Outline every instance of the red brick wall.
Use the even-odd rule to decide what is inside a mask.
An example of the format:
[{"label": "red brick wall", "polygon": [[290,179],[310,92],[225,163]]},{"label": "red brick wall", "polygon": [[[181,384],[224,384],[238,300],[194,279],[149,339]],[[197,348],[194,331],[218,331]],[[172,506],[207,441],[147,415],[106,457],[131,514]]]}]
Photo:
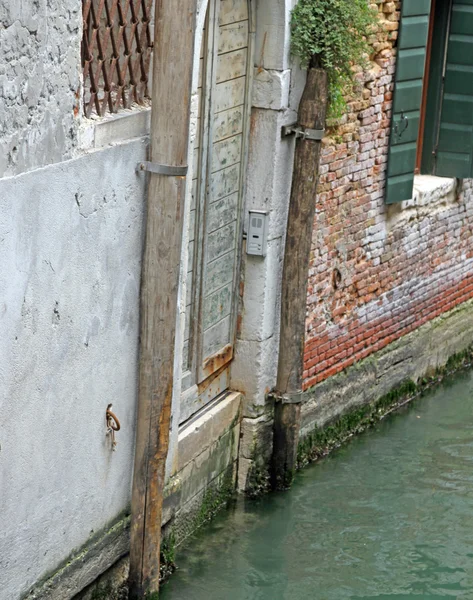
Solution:
[{"label": "red brick wall", "polygon": [[372,69],[363,76],[362,95],[349,104],[348,112],[337,129],[324,141],[319,192],[317,200],[309,276],[307,328],[304,362],[304,390],[344,369],[473,296],[473,187],[470,181],[464,181],[461,188],[447,195],[438,193],[392,207],[384,205],[384,186],[395,58],[392,46],[396,39],[400,4],[377,0],[384,26],[376,38]]}]

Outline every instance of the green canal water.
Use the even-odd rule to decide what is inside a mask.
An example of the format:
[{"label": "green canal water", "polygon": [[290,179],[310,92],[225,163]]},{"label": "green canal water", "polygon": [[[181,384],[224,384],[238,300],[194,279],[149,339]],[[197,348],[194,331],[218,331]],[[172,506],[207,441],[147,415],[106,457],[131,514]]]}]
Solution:
[{"label": "green canal water", "polygon": [[161,600],[365,600],[369,599],[400,600],[412,598],[430,600],[473,599],[473,376],[470,372],[447,382],[400,413],[391,416],[376,427],[298,475],[291,492],[270,495],[257,502],[239,501],[231,511],[220,515],[213,523],[196,535],[186,549],[178,554],[179,570],[162,589]]}]

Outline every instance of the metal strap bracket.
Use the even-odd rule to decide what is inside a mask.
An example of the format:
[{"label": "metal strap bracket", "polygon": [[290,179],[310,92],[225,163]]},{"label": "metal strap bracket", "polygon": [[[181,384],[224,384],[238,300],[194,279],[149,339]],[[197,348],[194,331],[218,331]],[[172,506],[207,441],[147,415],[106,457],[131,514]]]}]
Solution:
[{"label": "metal strap bracket", "polygon": [[299,404],[304,403],[307,399],[302,391],[293,392],[282,394],[275,392],[270,393],[269,395],[274,401],[279,402],[283,404]]},{"label": "metal strap bracket", "polygon": [[321,141],[325,135],[325,129],[318,129],[302,128],[296,123],[282,127],[282,135],[287,136],[293,134],[295,134],[296,139],[299,138],[306,140]]},{"label": "metal strap bracket", "polygon": [[178,166],[164,165],[146,161],[137,164],[137,171],[144,171],[156,174],[168,176],[186,176],[188,172],[188,166]]}]

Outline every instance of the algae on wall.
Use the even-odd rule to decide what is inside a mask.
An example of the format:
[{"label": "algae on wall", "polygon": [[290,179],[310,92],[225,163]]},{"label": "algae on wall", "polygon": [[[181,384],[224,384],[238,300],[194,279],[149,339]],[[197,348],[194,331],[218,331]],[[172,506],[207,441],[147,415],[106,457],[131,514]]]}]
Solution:
[{"label": "algae on wall", "polygon": [[461,370],[465,370],[471,367],[473,360],[473,345],[464,351],[451,356],[444,367],[438,367],[431,374],[421,378],[416,382],[408,379],[375,402],[349,411],[335,420],[332,424],[321,428],[315,428],[300,441],[298,449],[297,465],[298,469],[325,456],[357,434],[362,432],[371,427],[384,418],[389,414],[407,404],[433,387],[440,384],[445,377]]}]

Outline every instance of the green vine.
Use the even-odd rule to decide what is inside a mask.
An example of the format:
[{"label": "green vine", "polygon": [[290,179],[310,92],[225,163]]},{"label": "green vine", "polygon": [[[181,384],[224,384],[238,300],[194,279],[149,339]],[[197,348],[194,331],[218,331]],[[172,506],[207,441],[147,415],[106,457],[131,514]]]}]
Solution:
[{"label": "green vine", "polygon": [[292,53],[301,60],[302,67],[319,66],[327,72],[329,83],[329,118],[341,118],[346,108],[346,96],[353,93],[356,83],[356,68],[366,68],[372,50],[368,38],[377,30],[378,14],[376,9],[371,7],[368,0],[300,0],[292,12],[291,24],[292,28]]}]

